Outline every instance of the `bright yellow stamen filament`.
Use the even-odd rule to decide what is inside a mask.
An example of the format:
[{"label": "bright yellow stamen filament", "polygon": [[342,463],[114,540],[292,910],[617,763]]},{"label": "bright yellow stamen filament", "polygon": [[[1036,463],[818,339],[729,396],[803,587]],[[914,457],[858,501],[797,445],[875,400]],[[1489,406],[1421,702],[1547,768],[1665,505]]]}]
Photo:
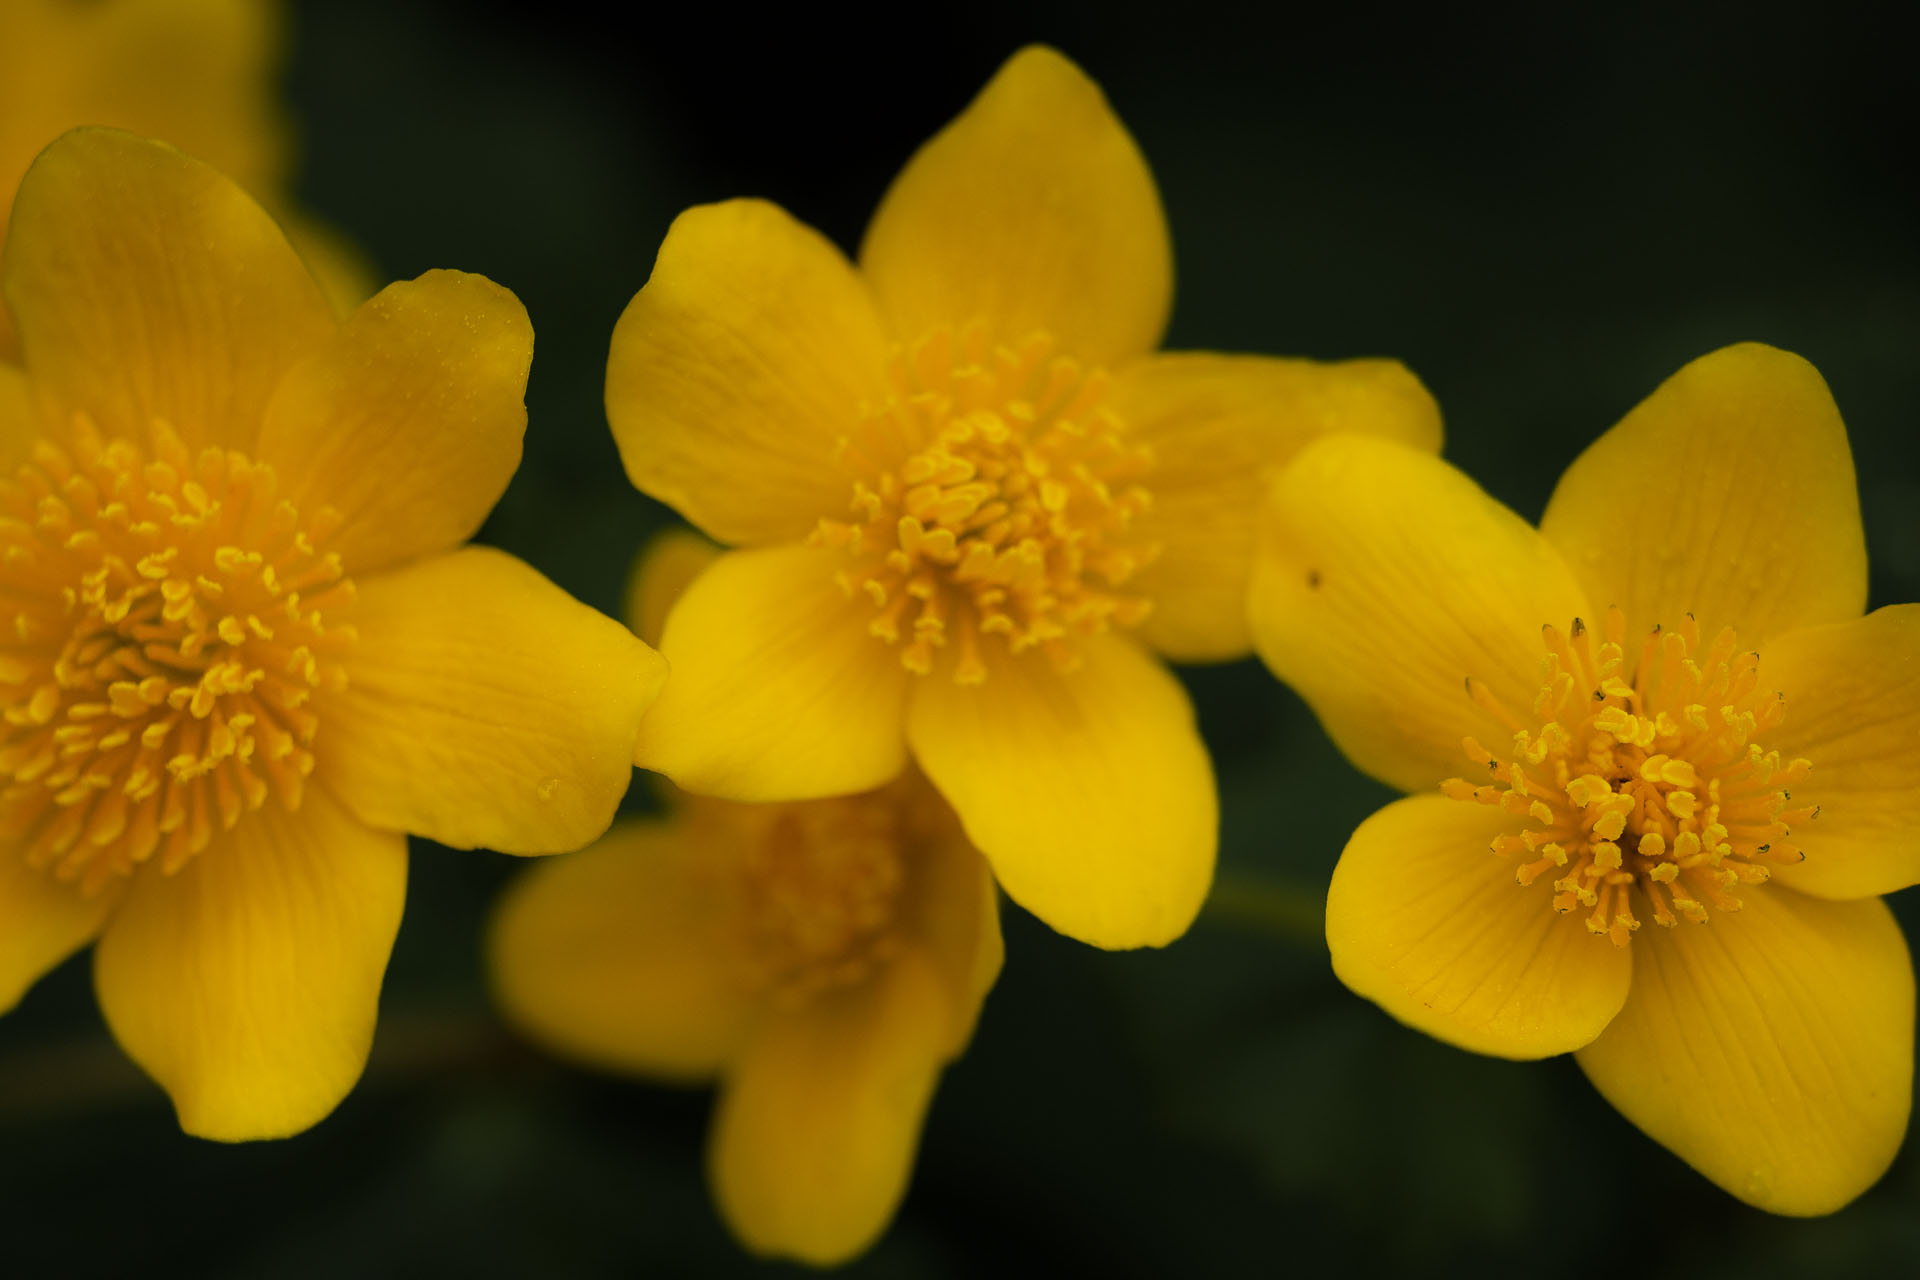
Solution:
[{"label": "bright yellow stamen filament", "polygon": [[956,682],[979,683],[987,673],[981,645],[993,636],[1015,655],[1038,647],[1070,665],[1073,637],[1136,624],[1148,613],[1149,601],[1118,590],[1158,552],[1132,535],[1132,526],[1151,501],[1139,482],[1153,467],[1150,450],[1127,441],[1124,424],[1103,402],[1109,377],[1056,352],[1052,338],[1037,333],[1012,346],[994,345],[980,325],[959,333],[940,329],[891,359],[892,396],[842,442],[841,461],[855,473],[851,520],[822,519],[814,542],[848,549],[856,564],[838,576],[844,589],[873,603],[872,635],[898,647],[908,670],[926,675],[945,654]]},{"label": "bright yellow stamen filament", "polygon": [[1784,760],[1755,741],[1785,718],[1784,695],[1759,686],[1759,655],[1738,652],[1734,631],[1725,629],[1704,652],[1691,614],[1676,631],[1653,630],[1627,679],[1623,614],[1609,610],[1606,640],[1597,647],[1579,618],[1567,636],[1551,625],[1543,628],[1542,688],[1524,720],[1475,679],[1468,679],[1468,694],[1512,733],[1512,754],[1502,758],[1469,737],[1464,748],[1492,781],[1479,785],[1451,778],[1441,788],[1451,797],[1505,808],[1535,825],[1493,840],[1494,853],[1520,858],[1515,877],[1525,886],[1553,872],[1551,905],[1557,912],[1585,911],[1587,928],[1624,948],[1642,923],[1632,910],[1636,899],[1662,927],[1741,909],[1737,888],[1765,883],[1772,865],[1798,862],[1805,856],[1788,838],[1794,825],[1817,817],[1818,808],[1791,808],[1790,788],[1812,768],[1806,759]]},{"label": "bright yellow stamen filament", "polygon": [[768,989],[773,999],[792,1008],[823,992],[861,981],[899,950],[898,909],[906,874],[902,853],[905,819],[890,788],[880,793],[769,807],[767,824],[750,846],[743,864],[751,978]]},{"label": "bright yellow stamen filament", "polygon": [[66,447],[41,438],[11,478],[0,481],[0,760],[0,836],[24,851],[27,862],[93,892],[156,855],[170,874],[273,794],[290,809],[299,806],[318,722],[309,702],[314,689],[344,686],[340,657],[354,631],[339,622],[355,596],[337,555],[315,547],[339,522],[329,508],[305,518],[277,493],[275,471],[236,452],[208,449],[195,458],[167,424],[155,422],[151,455],[125,440],[107,441],[81,416]]}]

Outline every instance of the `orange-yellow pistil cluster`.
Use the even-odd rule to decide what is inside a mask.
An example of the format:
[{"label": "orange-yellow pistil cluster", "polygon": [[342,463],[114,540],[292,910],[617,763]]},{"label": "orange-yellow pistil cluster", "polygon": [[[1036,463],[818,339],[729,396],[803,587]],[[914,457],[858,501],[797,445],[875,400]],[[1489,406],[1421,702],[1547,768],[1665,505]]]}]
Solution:
[{"label": "orange-yellow pistil cluster", "polygon": [[900,950],[897,914],[906,874],[901,855],[908,817],[893,802],[894,787],[878,793],[771,807],[765,828],[751,841],[742,865],[748,944],[743,950],[754,971],[750,976],[778,1004],[793,1008],[826,991],[860,982]]},{"label": "orange-yellow pistil cluster", "polygon": [[1139,481],[1153,469],[1151,450],[1127,440],[1124,423],[1103,402],[1110,375],[1059,353],[1051,337],[1039,332],[1011,345],[995,344],[980,324],[957,333],[942,327],[889,359],[892,395],[840,443],[839,461],[854,474],[852,521],[822,519],[813,541],[850,550],[858,565],[838,575],[844,589],[869,595],[877,610],[869,628],[874,637],[901,646],[901,663],[919,675],[933,671],[937,651],[952,645],[952,678],[963,684],[983,681],[982,637],[1000,636],[1012,654],[1040,648],[1065,665],[1073,662],[1072,637],[1137,624],[1151,604],[1120,589],[1158,550],[1129,536],[1152,498]]},{"label": "orange-yellow pistil cluster", "polygon": [[1738,651],[1734,631],[1724,629],[1704,653],[1691,614],[1674,630],[1654,629],[1644,642],[1630,683],[1624,673],[1624,617],[1610,609],[1605,640],[1595,650],[1589,630],[1575,618],[1569,638],[1551,625],[1544,628],[1543,686],[1531,709],[1538,727],[1529,729],[1478,680],[1468,679],[1468,693],[1513,733],[1513,754],[1503,759],[1468,737],[1465,750],[1505,788],[1450,779],[1442,787],[1453,798],[1500,806],[1537,822],[1537,828],[1495,838],[1494,852],[1524,857],[1515,874],[1523,886],[1554,870],[1552,909],[1562,913],[1584,908],[1589,930],[1624,948],[1641,924],[1630,903],[1637,889],[1658,925],[1707,921],[1710,910],[1738,911],[1737,887],[1763,884],[1771,875],[1768,865],[1798,862],[1805,855],[1787,840],[1793,826],[1817,816],[1817,808],[1791,808],[1790,787],[1809,773],[1809,760],[1784,761],[1754,739],[1782,723],[1785,695],[1760,686],[1758,653]]},{"label": "orange-yellow pistil cluster", "polygon": [[314,690],[345,683],[339,657],[354,635],[340,620],[355,596],[338,557],[317,547],[339,520],[329,508],[303,515],[278,494],[275,471],[236,452],[209,448],[195,457],[166,423],[155,422],[151,452],[123,439],[105,440],[83,415],[64,446],[41,438],[0,491],[0,700],[0,829],[19,838],[27,861],[93,893],[156,855],[169,874],[272,795],[297,809],[318,724],[309,700]]}]

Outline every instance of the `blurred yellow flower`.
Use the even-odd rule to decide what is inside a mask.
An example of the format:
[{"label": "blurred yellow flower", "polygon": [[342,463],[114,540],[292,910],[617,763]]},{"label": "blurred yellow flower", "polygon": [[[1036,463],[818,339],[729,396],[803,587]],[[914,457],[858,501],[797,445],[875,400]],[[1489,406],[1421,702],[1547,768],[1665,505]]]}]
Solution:
[{"label": "blurred yellow flower", "polygon": [[612,338],[606,408],[630,478],[722,542],[740,545],[694,583],[667,623],[661,646],[676,674],[644,730],[636,761],[693,791],[749,801],[794,800],[867,790],[899,775],[910,754],[953,808],[1011,896],[1059,930],[1108,948],[1165,943],[1185,931],[1210,885],[1218,825],[1212,770],[1183,689],[1154,656],[1215,661],[1247,652],[1244,599],[1261,471],[1327,430],[1365,431],[1436,449],[1441,426],[1430,396],[1400,364],[1377,360],[1333,364],[1196,353],[1152,355],[1171,306],[1171,248],[1146,163],[1094,84],[1056,51],[1033,46],[1015,55],[960,117],[921,149],[895,181],[867,230],[857,270],[826,240],[769,203],[742,199],[682,213]]},{"label": "blurred yellow flower", "polygon": [[1408,1025],[1473,1051],[1524,1059],[1572,1051],[1592,1082],[1629,1119],[1733,1195],[1775,1213],[1812,1216],[1842,1207],[1885,1171],[1908,1126],[1915,987],[1906,941],[1879,895],[1920,879],[1920,605],[1893,605],[1866,616],[1865,546],[1846,431],[1823,380],[1798,356],[1744,344],[1693,361],[1591,447],[1565,473],[1537,532],[1440,460],[1377,440],[1333,439],[1308,448],[1276,484],[1254,576],[1250,618],[1262,657],[1312,705],[1331,736],[1362,770],[1416,795],[1389,805],[1358,828],[1334,872],[1325,924],[1340,978]]},{"label": "blurred yellow flower", "polygon": [[[996,890],[989,870],[938,795],[912,769],[879,790],[842,798],[754,805],[679,795],[666,819],[621,822],[596,846],[536,868],[508,891],[489,939],[493,985],[512,1022],[557,1051],[604,1067],[674,1080],[721,1079],[722,1091],[710,1138],[709,1172],[718,1204],[737,1237],[754,1252],[833,1266],[865,1250],[885,1227],[904,1192],[923,1118],[941,1067],[964,1048],[1002,959]],[[646,558],[632,613],[638,633],[652,638],[665,604],[718,551],[690,534],[660,540]]]},{"label": "blurred yellow flower", "polygon": [[0,1010],[61,959],[96,937],[96,991],[115,1038],[170,1094],[187,1131],[227,1141],[290,1134],[326,1116],[362,1072],[405,889],[408,830],[449,844],[535,854],[577,848],[604,831],[629,780],[636,725],[665,675],[659,655],[510,556],[460,546],[498,499],[519,462],[533,333],[514,295],[478,276],[442,271],[388,287],[340,323],[274,222],[230,180],[167,146],[108,129],[68,133],[44,153],[21,184],[0,269],[0,286],[24,337],[25,369],[0,362],[0,601],[9,624],[0,644]]},{"label": "blurred yellow flower", "polygon": [[[273,88],[283,40],[283,11],[277,0],[0,0],[0,242],[5,239],[7,206],[34,156],[66,130],[83,125],[111,125],[170,142],[227,174],[287,221],[290,235],[337,305],[348,311],[372,290],[366,269],[353,251],[328,230],[293,214],[285,201],[292,135]],[[17,336],[5,309],[0,306],[0,359],[17,359]]]}]

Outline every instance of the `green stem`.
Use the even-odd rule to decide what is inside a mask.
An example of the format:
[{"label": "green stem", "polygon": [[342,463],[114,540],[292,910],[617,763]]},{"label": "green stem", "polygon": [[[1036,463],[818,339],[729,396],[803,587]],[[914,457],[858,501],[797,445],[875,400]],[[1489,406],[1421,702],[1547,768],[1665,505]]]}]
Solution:
[{"label": "green stem", "polygon": [[[108,1036],[98,1033],[16,1050],[0,1056],[0,1126],[29,1123],[162,1098],[158,1090]],[[514,1042],[497,1022],[479,1012],[418,1010],[390,1014],[382,1019],[368,1065],[368,1083],[439,1075],[450,1069],[493,1065],[516,1056]]]},{"label": "green stem", "polygon": [[1244,873],[1219,875],[1201,913],[1206,920],[1315,947],[1324,946],[1324,894],[1298,885]]}]

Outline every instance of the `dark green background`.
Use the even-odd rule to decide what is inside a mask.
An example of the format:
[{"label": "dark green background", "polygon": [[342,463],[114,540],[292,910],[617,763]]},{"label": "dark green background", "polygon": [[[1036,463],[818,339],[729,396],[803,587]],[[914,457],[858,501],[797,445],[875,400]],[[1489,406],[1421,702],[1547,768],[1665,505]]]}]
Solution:
[{"label": "dark green background", "polygon": [[[574,5],[336,2],[298,8],[286,84],[305,136],[301,191],[310,206],[361,241],[390,279],[445,265],[483,272],[520,294],[538,330],[526,463],[483,534],[610,611],[633,549],[668,517],[625,483],[599,407],[607,335],[684,205],[744,193],[771,196],[851,249],[891,173],[1025,41],[1054,42],[1102,82],[1158,174],[1175,236],[1180,291],[1169,345],[1324,356],[1397,355],[1422,375],[1447,414],[1447,454],[1530,519],[1583,445],[1687,360],[1732,340],[1761,339],[1803,353],[1825,373],[1853,433],[1878,604],[1920,598],[1920,207],[1911,52],[1886,29],[1894,10],[1836,4],[1671,10],[1669,6],[1285,9],[1198,4],[901,6],[854,15],[636,6],[614,27]],[[1297,886],[1309,911],[1215,911],[1170,951],[1108,956],[1062,939],[1009,906],[1007,964],[971,1050],[945,1077],[899,1222],[854,1274],[947,1277],[1016,1266],[1120,1276],[1394,1268],[1428,1273],[1880,1275],[1920,1267],[1920,1160],[1905,1154],[1878,1188],[1827,1221],[1774,1221],[1722,1195],[1611,1112],[1568,1060],[1517,1065],[1466,1055],[1401,1029],[1330,976],[1314,906],[1346,835],[1389,794],[1348,769],[1298,702],[1251,662],[1187,673],[1221,769],[1224,878]],[[328,1122],[292,1141],[228,1149],[180,1137],[163,1098],[120,1059],[98,1022],[82,959],[48,977],[0,1027],[0,1271],[21,1276],[178,1267],[197,1275],[752,1273],[709,1210],[699,1170],[707,1096],[589,1075],[546,1060],[491,1022],[480,985],[477,933],[510,861],[421,844],[368,1078]]]}]

